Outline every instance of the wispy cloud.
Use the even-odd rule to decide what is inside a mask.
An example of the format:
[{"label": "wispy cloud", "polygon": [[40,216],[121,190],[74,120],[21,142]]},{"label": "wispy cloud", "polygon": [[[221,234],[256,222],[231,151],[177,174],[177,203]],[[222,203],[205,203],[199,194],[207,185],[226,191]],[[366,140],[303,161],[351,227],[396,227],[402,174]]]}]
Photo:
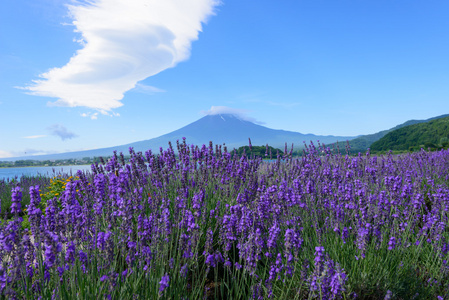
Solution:
[{"label": "wispy cloud", "polygon": [[45,150],[28,148],[22,151],[8,151],[0,150],[0,160],[3,158],[19,157],[28,156],[42,155],[53,154],[58,153],[58,151],[50,150]]},{"label": "wispy cloud", "polygon": [[121,101],[125,92],[134,88],[139,81],[172,67],[178,63],[189,58],[192,41],[196,40],[204,22],[213,14],[214,7],[219,4],[219,0],[101,0],[80,1],[68,6],[76,30],[82,37],[78,41],[82,46],[64,67],[51,69],[47,72],[40,75],[41,79],[35,80],[33,84],[24,88],[30,93],[34,95],[58,98],[52,105],[73,107],[80,106],[91,108],[105,114],[123,105]]},{"label": "wispy cloud", "polygon": [[46,137],[46,135],[34,135],[30,136],[26,136],[22,138],[29,139],[36,139]]},{"label": "wispy cloud", "polygon": [[48,150],[44,150],[38,149],[26,148],[28,149],[25,149],[24,153],[19,154],[22,156],[26,155],[24,156],[27,156],[44,155],[57,153],[57,151]]},{"label": "wispy cloud", "polygon": [[156,93],[165,92],[165,90],[160,89],[156,87],[147,85],[141,83],[137,83],[134,89],[132,90],[134,91],[146,94],[152,95]]},{"label": "wispy cloud", "polygon": [[76,137],[79,136],[74,133],[67,130],[63,125],[59,124],[55,124],[47,128],[51,133],[53,135],[60,137],[63,141],[67,139],[71,139]]},{"label": "wispy cloud", "polygon": [[87,117],[93,120],[96,120],[98,117],[98,113],[82,113],[81,116],[83,117]]},{"label": "wispy cloud", "polygon": [[210,110],[204,111],[199,112],[204,115],[214,115],[227,114],[231,114],[236,116],[243,120],[244,120],[259,124],[265,124],[262,122],[258,121],[255,119],[249,116],[248,115],[250,111],[245,109],[238,109],[225,106],[211,106]]}]

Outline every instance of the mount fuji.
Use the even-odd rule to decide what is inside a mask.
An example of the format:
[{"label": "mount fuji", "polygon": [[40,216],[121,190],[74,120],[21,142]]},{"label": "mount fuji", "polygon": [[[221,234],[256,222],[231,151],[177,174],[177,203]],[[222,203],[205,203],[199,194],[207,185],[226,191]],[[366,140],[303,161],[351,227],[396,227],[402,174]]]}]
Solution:
[{"label": "mount fuji", "polygon": [[250,137],[253,146],[258,146],[267,145],[277,148],[283,149],[286,142],[290,148],[293,142],[295,148],[301,148],[304,142],[308,143],[312,140],[315,144],[318,140],[322,143],[326,144],[330,144],[338,141],[342,143],[357,137],[324,135],[304,134],[297,132],[271,129],[243,119],[236,115],[230,114],[216,114],[214,115],[207,115],[198,120],[170,133],[151,139],[118,146],[98,149],[47,155],[42,155],[1,159],[5,160],[29,159],[38,160],[79,158],[88,157],[111,156],[115,149],[118,153],[122,152],[127,155],[130,147],[133,147],[136,152],[140,151],[144,152],[150,149],[154,152],[159,152],[160,147],[167,148],[170,140],[175,148],[176,146],[176,141],[185,137],[187,143],[202,146],[203,144],[208,145],[210,141],[219,145],[225,143],[229,151],[235,148],[248,145]]}]

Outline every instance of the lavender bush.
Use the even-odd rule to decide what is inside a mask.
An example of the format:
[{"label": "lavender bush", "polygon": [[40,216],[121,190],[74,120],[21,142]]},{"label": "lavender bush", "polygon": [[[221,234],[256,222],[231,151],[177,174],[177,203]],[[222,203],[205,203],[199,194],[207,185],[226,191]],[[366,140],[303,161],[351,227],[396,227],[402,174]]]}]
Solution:
[{"label": "lavender bush", "polygon": [[[22,209],[28,204],[30,200],[28,192],[30,186],[38,185],[43,187],[47,186],[50,182],[50,178],[43,176],[29,176],[25,175],[20,178],[0,179],[0,189],[1,209],[0,214],[1,218],[6,219],[10,219],[13,215],[10,208],[12,197],[12,191],[16,186],[20,186],[22,191],[26,191],[24,192],[22,197],[21,202]],[[68,175],[64,174],[63,177]]]},{"label": "lavender bush", "polygon": [[[294,159],[287,154],[270,163],[244,155],[240,157],[227,151],[226,147],[188,145],[183,141],[177,144],[177,155],[172,147],[158,153],[135,153],[131,148],[129,164],[116,152],[108,162],[92,165],[92,175],[78,173],[76,178],[66,181],[62,194],[43,200],[39,190],[48,186],[32,185],[26,190],[20,184],[12,189],[8,207],[10,219],[3,218],[0,227],[0,289],[2,297],[14,299],[99,299],[354,299],[445,299],[449,297],[448,270],[449,151],[415,153],[406,155],[373,157],[368,153],[354,157],[340,155],[321,145],[307,147],[304,156]],[[22,217],[29,218],[29,229],[21,227]],[[21,194],[29,194],[28,204],[23,204]],[[25,208],[27,214],[23,217],[18,208]]]}]

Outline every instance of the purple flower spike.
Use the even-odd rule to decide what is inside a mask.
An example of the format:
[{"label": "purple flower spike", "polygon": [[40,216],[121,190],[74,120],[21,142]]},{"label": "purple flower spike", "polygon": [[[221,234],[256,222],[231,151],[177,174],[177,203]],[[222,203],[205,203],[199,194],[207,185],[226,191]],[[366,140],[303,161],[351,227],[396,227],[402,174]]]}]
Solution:
[{"label": "purple flower spike", "polygon": [[395,237],[391,237],[388,243],[389,247],[388,246],[388,250],[393,250],[395,247],[396,243],[396,239]]},{"label": "purple flower spike", "polygon": [[13,214],[17,214],[21,212],[21,207],[22,193],[20,187],[16,186],[18,187],[13,188],[12,191],[12,196],[11,213]]},{"label": "purple flower spike", "polygon": [[213,254],[209,254],[206,259],[205,263],[209,266],[216,267],[215,260],[215,256]]},{"label": "purple flower spike", "polygon": [[314,260],[316,264],[320,264],[323,260],[323,254],[325,250],[324,247],[315,247],[315,258]]},{"label": "purple flower spike", "polygon": [[162,278],[160,282],[159,281],[160,286],[159,291],[161,294],[169,285],[169,275],[167,274],[165,274]]},{"label": "purple flower spike", "polygon": [[387,300],[392,299],[393,293],[389,290],[388,290],[384,299]]}]

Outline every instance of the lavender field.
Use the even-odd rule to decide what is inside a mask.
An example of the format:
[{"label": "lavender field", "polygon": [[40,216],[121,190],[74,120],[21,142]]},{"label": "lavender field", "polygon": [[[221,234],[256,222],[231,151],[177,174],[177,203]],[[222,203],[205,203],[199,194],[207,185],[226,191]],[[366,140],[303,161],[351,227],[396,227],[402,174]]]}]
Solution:
[{"label": "lavender field", "polygon": [[259,158],[236,155],[221,146],[190,146],[184,141],[177,143],[177,156],[172,148],[156,153],[135,153],[130,149],[131,158],[128,164],[117,153],[105,164],[92,166],[92,173],[78,172],[75,177],[35,178],[22,177],[18,182],[0,181],[1,216],[0,235],[0,289],[2,298],[19,299],[449,299],[449,267],[447,262],[449,247],[449,150],[374,157],[368,153],[355,156],[342,155],[321,145],[309,145],[302,157],[278,156],[277,161],[268,163]]}]

